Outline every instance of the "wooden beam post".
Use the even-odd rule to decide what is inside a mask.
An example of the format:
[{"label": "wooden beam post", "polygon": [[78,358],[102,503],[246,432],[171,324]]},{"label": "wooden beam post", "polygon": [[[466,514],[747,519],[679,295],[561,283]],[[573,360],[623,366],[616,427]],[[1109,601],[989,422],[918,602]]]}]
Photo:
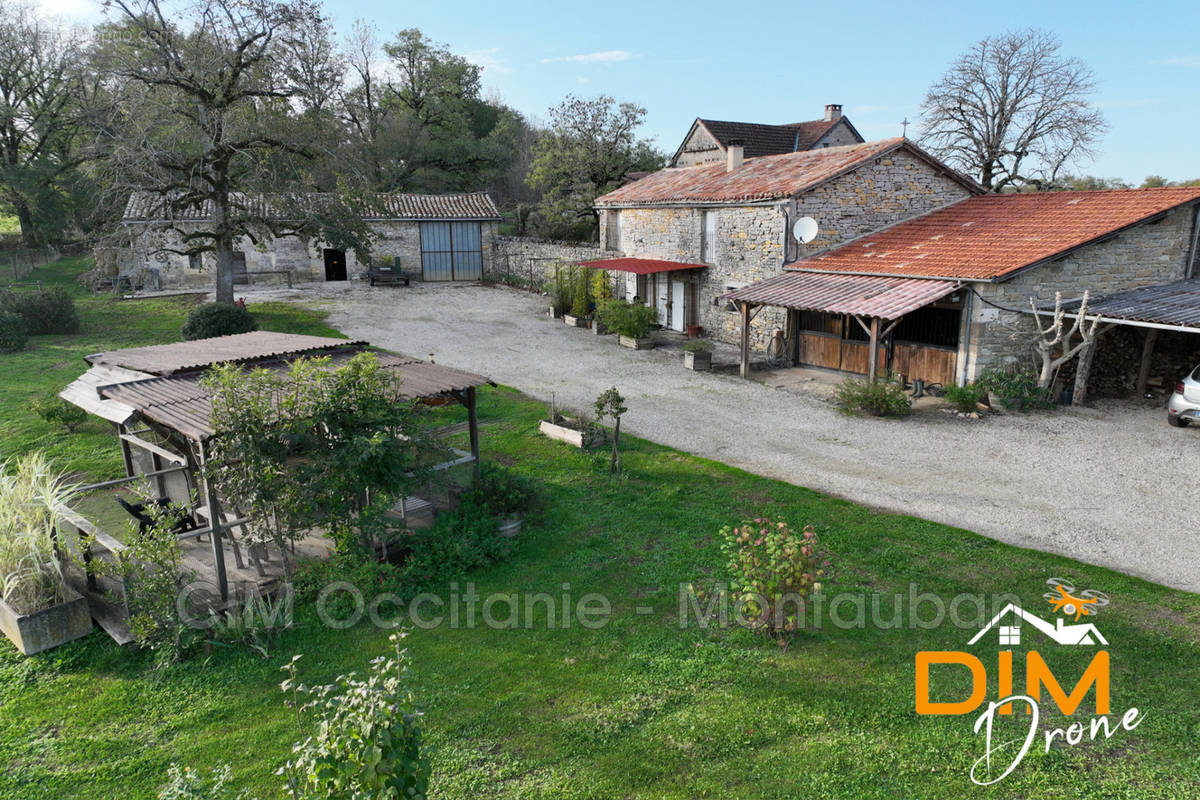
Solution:
[{"label": "wooden beam post", "polygon": [[1144,397],[1146,393],[1153,352],[1159,329],[1153,328],[1147,328],[1144,336],[1142,353],[1136,386],[1136,391],[1139,397]]},{"label": "wooden beam post", "polygon": [[122,457],[127,477],[134,477],[134,467],[129,442],[121,436],[124,432],[122,425],[114,424],[117,430]]},{"label": "wooden beam post", "polygon": [[[222,542],[222,515],[217,496],[209,476],[202,477],[204,489],[204,504],[208,507],[210,516],[211,536],[212,549],[219,594],[222,601],[228,600],[228,583],[224,553]],[[203,469],[206,463],[206,452],[201,444],[200,457],[200,468]]]},{"label": "wooden beam post", "polygon": [[870,327],[868,370],[869,381],[873,383],[877,381],[878,358],[879,330],[879,317],[872,317]]},{"label": "wooden beam post", "polygon": [[739,301],[738,305],[740,313],[741,321],[740,358],[740,376],[744,379],[748,379],[749,375],[749,345],[750,307],[749,303]]},{"label": "wooden beam post", "polygon": [[477,416],[476,387],[471,387],[466,390],[466,406],[468,414],[468,423],[471,453],[474,459],[473,466],[473,479],[477,486],[481,477],[480,451],[479,444],[479,433]]}]

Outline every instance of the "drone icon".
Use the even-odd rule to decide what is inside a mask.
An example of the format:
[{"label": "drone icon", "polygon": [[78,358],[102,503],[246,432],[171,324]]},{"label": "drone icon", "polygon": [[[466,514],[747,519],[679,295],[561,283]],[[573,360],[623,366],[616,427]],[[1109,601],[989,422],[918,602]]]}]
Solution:
[{"label": "drone icon", "polygon": [[1097,614],[1099,609],[1109,604],[1109,598],[1105,593],[1093,590],[1084,590],[1075,595],[1076,588],[1070,581],[1060,578],[1050,578],[1045,582],[1055,590],[1042,595],[1050,604],[1055,612],[1059,612],[1069,616],[1073,615],[1076,621],[1082,616],[1093,616]]}]

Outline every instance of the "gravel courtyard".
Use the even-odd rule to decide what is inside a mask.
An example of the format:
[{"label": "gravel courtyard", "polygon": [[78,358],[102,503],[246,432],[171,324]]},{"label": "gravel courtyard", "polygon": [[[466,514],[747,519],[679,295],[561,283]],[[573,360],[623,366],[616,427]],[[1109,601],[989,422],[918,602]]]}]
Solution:
[{"label": "gravel courtyard", "polygon": [[628,401],[622,430],[695,454],[872,506],[966,528],[1003,541],[1058,553],[1192,591],[1200,591],[1200,429],[1169,429],[1162,410],[1117,402],[1036,415],[1002,414],[975,422],[932,411],[899,421],[846,417],[823,400],[727,375],[684,370],[678,350],[632,351],[618,346],[613,337],[600,337],[546,318],[543,298],[514,290],[463,284],[425,284],[371,289],[361,282],[301,285],[294,290],[253,287],[250,298],[304,301],[331,311],[331,323],[349,335],[392,350],[479,372],[545,401],[553,394],[561,407],[588,408],[601,391],[615,384]]}]

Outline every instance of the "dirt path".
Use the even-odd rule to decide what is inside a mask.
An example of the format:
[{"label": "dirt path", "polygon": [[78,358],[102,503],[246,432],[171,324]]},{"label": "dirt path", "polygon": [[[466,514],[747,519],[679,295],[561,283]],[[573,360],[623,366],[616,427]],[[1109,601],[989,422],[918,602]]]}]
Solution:
[{"label": "dirt path", "polygon": [[[1168,428],[1162,410],[1115,403],[1046,414],[998,415],[976,423],[935,412],[897,421],[845,417],[822,400],[726,375],[685,371],[677,350],[629,351],[613,340],[545,318],[542,298],[512,290],[445,284],[373,289],[351,282],[252,292],[253,299],[301,300],[329,308],[332,324],[350,336],[405,353],[480,372],[542,400],[555,396],[560,406],[588,408],[603,389],[616,385],[628,401],[622,429],[675,448],[876,507],[963,527],[1006,542],[1059,553],[1192,591],[1200,591],[1200,430]],[[717,362],[734,360],[731,349],[717,352]]]}]

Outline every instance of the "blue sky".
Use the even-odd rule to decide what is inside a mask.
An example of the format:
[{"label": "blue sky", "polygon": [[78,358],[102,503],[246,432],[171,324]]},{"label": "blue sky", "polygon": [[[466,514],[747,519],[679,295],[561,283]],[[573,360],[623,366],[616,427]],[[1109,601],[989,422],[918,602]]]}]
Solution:
[{"label": "blue sky", "polygon": [[[925,90],[974,40],[1011,29],[1032,26],[1054,31],[1062,40],[1064,53],[1084,59],[1096,73],[1100,87],[1094,98],[1112,126],[1099,145],[1098,158],[1077,171],[1139,182],[1149,173],[1175,179],[1200,178],[1200,3],[1174,1],[1139,5],[1111,2],[898,3],[894,2],[644,2],[562,3],[446,1],[344,0],[325,4],[338,29],[347,30],[357,17],[373,21],[384,35],[411,26],[485,67],[483,86],[523,113],[540,118],[567,93],[589,96],[601,93],[642,104],[648,111],[642,132],[664,150],[674,151],[695,117],[778,123],[819,118],[826,102],[844,103],[846,113],[867,140],[899,135],[903,118],[916,120]],[[90,0],[40,0],[40,4],[78,17],[95,14]]]}]

